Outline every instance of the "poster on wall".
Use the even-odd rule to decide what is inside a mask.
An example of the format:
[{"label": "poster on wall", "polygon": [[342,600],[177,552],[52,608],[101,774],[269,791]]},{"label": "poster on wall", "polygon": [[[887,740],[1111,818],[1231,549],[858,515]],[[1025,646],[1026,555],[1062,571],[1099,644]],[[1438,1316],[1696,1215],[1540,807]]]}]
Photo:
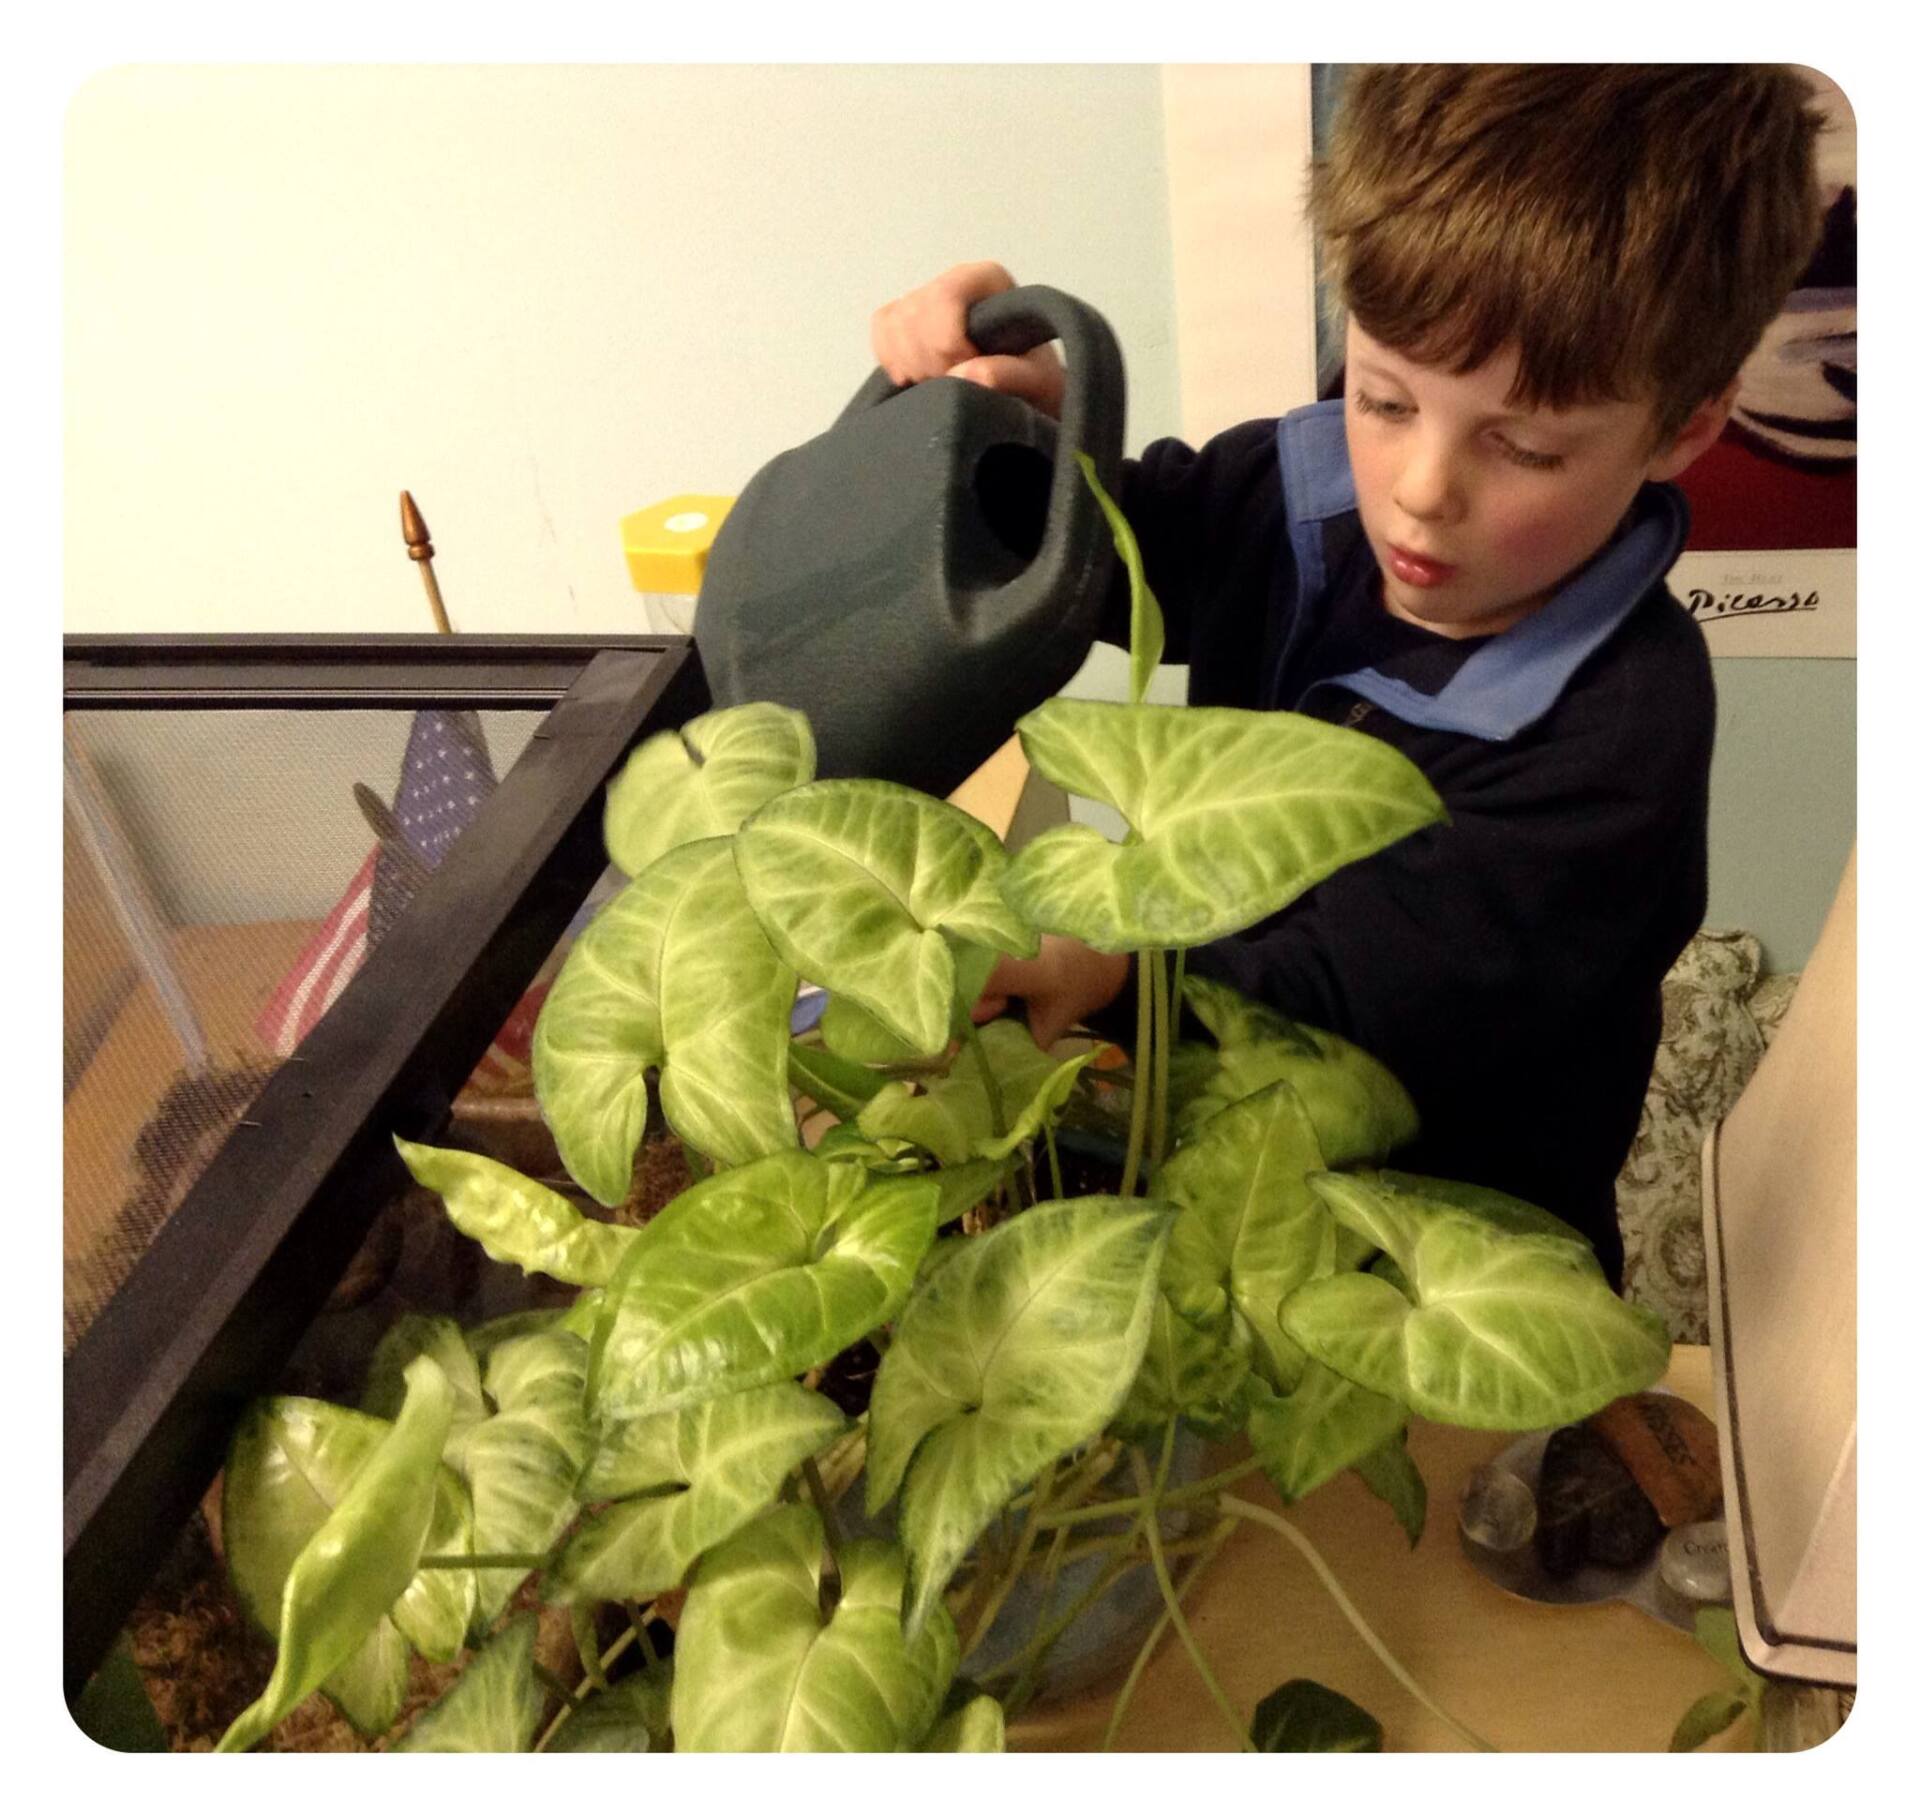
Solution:
[{"label": "poster on wall", "polygon": [[[1817,166],[1826,210],[1821,241],[1783,308],[1742,370],[1739,396],[1725,434],[1679,481],[1693,516],[1689,543],[1668,579],[1675,595],[1701,625],[1715,657],[1840,657],[1855,655],[1856,475],[1856,136],[1852,107],[1836,84],[1814,69],[1797,65],[1826,124],[1817,143]],[[1344,325],[1336,298],[1315,266],[1316,373],[1322,398],[1338,395],[1342,386]],[[1349,64],[1312,65],[1312,136],[1316,156],[1322,152]]]}]

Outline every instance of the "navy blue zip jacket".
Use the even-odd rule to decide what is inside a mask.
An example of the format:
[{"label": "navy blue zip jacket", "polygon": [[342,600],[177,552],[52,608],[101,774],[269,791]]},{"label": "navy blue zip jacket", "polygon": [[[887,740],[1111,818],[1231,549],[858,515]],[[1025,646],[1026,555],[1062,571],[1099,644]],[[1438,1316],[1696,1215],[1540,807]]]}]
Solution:
[{"label": "navy blue zip jacket", "polygon": [[[1537,613],[1496,637],[1448,640],[1392,619],[1378,602],[1377,566],[1359,525],[1339,401],[1226,431],[1197,452],[1175,440],[1157,442],[1124,469],[1122,501],[1167,620],[1167,661],[1190,664],[1189,703],[1295,710],[1375,734],[1415,761],[1444,801],[1452,823],[1427,828],[1337,873],[1257,928],[1194,950],[1188,967],[1358,1043],[1394,1070],[1420,1110],[1422,1133],[1392,1164],[1507,1191],[1550,1210],[1586,1233],[1617,1287],[1623,1262],[1612,1192],[1639,1120],[1661,1022],[1661,980],[1705,914],[1707,800],[1715,701],[1703,635],[1663,582],[1688,530],[1684,499],[1670,486],[1646,485],[1616,536]],[[1101,635],[1127,643],[1127,600],[1121,575]]]}]

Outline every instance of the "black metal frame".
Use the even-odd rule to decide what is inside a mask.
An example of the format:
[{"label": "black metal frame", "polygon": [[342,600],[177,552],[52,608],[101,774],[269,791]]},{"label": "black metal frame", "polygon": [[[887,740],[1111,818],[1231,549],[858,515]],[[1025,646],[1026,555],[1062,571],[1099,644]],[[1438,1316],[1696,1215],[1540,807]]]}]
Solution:
[{"label": "black metal frame", "polygon": [[299,708],[304,709],[404,708],[430,705],[450,709],[520,709],[557,704],[596,654],[628,650],[662,657],[686,647],[689,639],[671,636],[409,635],[209,635],[68,635],[64,640],[64,704],[67,709]]},{"label": "black metal frame", "polygon": [[296,1055],[278,1069],[123,1284],[65,1361],[65,1690],[71,1701],[99,1663],[212,1479],[245,1403],[270,1387],[404,1175],[390,1136],[431,1139],[444,1127],[453,1098],[603,869],[600,789],[641,735],[682,724],[710,702],[688,638],[249,637],[66,638],[66,707],[552,708],[522,756]]}]

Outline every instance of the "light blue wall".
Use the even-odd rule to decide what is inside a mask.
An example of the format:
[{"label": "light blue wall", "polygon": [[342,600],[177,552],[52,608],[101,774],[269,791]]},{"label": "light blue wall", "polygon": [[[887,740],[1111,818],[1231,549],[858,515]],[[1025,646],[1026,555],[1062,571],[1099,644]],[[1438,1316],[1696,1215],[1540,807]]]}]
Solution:
[{"label": "light blue wall", "polygon": [[1769,970],[1795,970],[1804,966],[1837,889],[1856,831],[1856,664],[1851,660],[1743,659],[1714,662],[1718,717],[1710,806],[1708,926],[1744,928],[1760,937]]}]

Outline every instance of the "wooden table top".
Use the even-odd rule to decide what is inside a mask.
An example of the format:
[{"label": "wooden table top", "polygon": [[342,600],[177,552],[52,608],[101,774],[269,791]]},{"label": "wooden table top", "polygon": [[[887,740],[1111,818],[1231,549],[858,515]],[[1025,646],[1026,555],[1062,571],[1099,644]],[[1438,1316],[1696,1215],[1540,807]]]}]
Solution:
[{"label": "wooden table top", "polygon": [[[1459,1544],[1455,1511],[1466,1475],[1513,1441],[1509,1435],[1436,1426],[1415,1420],[1408,1441],[1430,1493],[1426,1530],[1413,1550],[1386,1507],[1346,1472],[1290,1510],[1260,1474],[1250,1474],[1229,1491],[1283,1513],[1308,1536],[1387,1649],[1439,1705],[1502,1751],[1663,1751],[1685,1709],[1724,1682],[1719,1666],[1686,1634],[1625,1603],[1553,1608],[1511,1597],[1475,1571]],[[1243,1522],[1183,1605],[1199,1647],[1242,1718],[1284,1680],[1311,1677],[1357,1702],[1381,1721],[1390,1751],[1465,1751],[1465,1741],[1410,1694],[1355,1633],[1303,1557],[1278,1532]],[[1169,1627],[1136,1690],[1115,1745],[1125,1751],[1233,1751],[1236,1742],[1177,1636]],[[1030,1709],[1009,1730],[1009,1749],[1028,1751],[1098,1750],[1125,1665],[1111,1680],[1063,1704]],[[1664,1385],[1712,1414],[1713,1396],[1709,1350],[1677,1345]],[[1243,1445],[1219,1451],[1217,1467],[1246,1454]],[[1738,1739],[1728,1734],[1702,1749],[1717,1750]]]}]

